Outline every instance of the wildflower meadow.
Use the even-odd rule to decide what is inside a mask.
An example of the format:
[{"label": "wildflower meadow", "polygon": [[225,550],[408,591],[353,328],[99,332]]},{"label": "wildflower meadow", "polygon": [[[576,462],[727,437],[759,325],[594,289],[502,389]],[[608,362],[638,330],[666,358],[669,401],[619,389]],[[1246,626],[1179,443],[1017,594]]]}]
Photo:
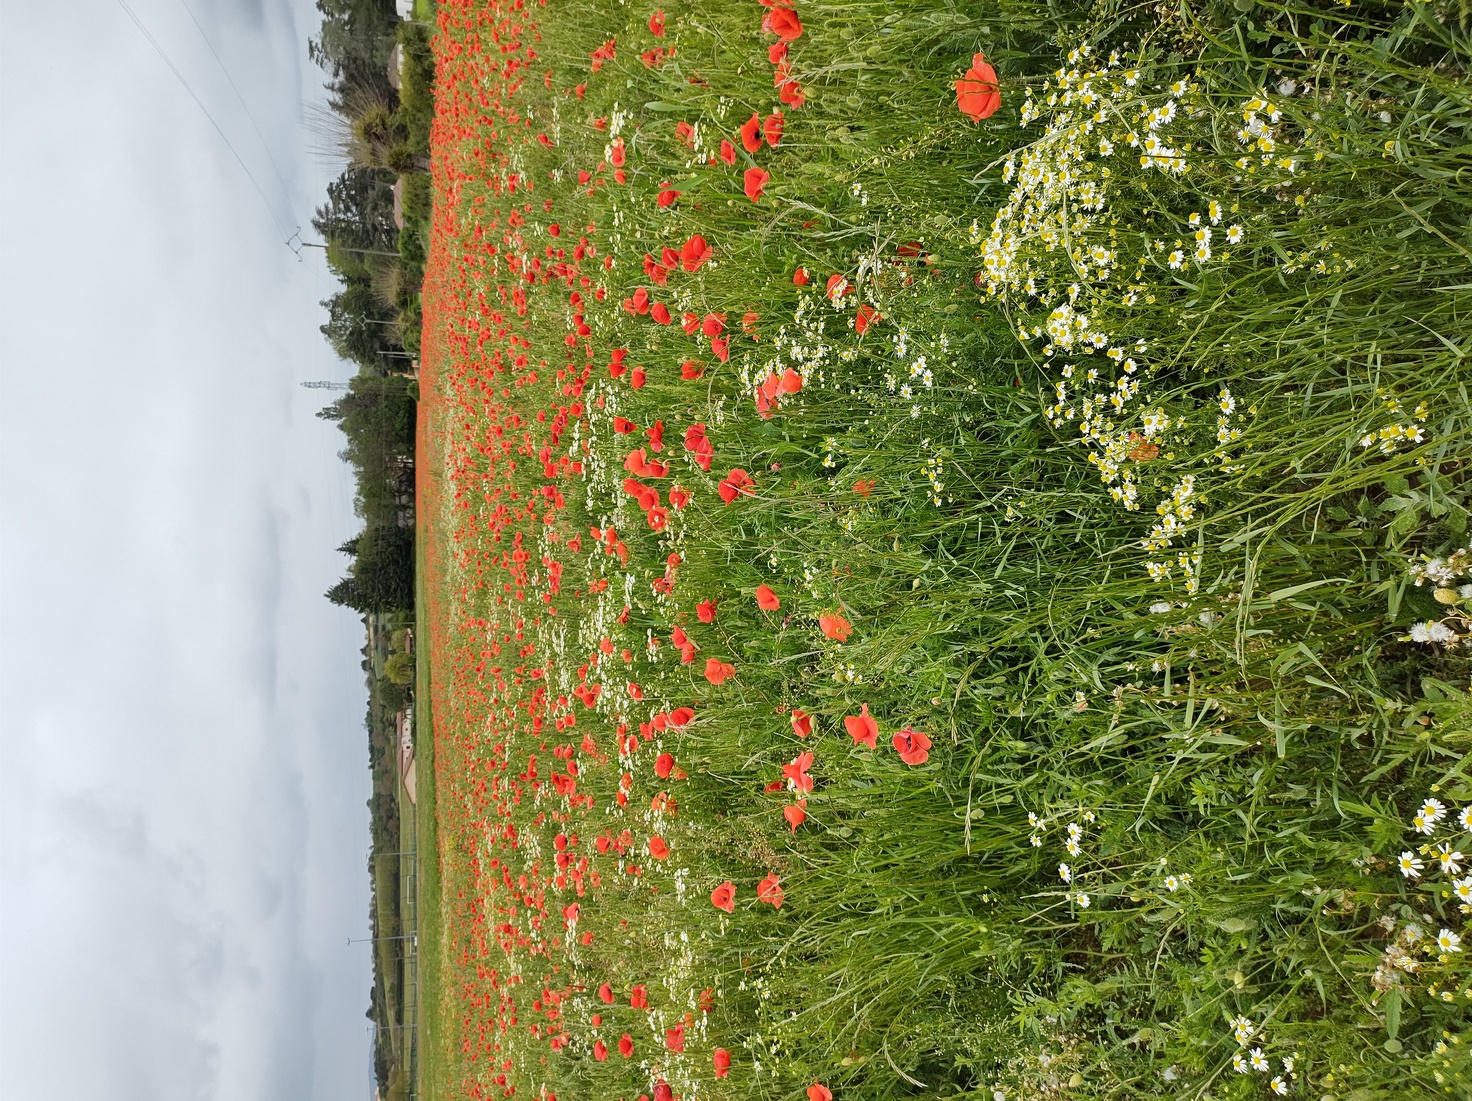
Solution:
[{"label": "wildflower meadow", "polygon": [[1340,1101],[1472,1095],[1472,701],[1472,483],[1472,14],[1464,3],[850,0],[439,0],[434,24],[433,226],[424,284],[417,479],[422,636],[419,836],[435,842],[421,881],[421,1097],[585,1101],[1300,1097]]}]

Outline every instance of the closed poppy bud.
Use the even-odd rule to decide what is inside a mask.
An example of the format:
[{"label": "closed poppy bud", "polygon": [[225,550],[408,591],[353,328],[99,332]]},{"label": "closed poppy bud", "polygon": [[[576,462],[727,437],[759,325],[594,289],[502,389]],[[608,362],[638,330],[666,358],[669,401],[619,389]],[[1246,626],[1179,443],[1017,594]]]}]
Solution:
[{"label": "closed poppy bud", "polygon": [[710,897],[713,905],[717,908],[729,913],[733,913],[735,908],[736,889],[731,881],[727,880],[713,890]]},{"label": "closed poppy bud", "polygon": [[699,603],[696,607],[697,616],[700,622],[708,624],[715,622],[717,609],[717,605],[715,601],[707,600]]},{"label": "closed poppy bud", "polygon": [[793,275],[792,282],[796,285],[806,285],[809,281],[809,276],[804,267],[798,267]]},{"label": "closed poppy bud", "polygon": [[908,765],[917,766],[924,763],[928,758],[928,750],[932,744],[931,740],[922,732],[906,727],[897,732],[893,737],[892,742],[902,761]]},{"label": "closed poppy bud", "polygon": [[619,1043],[619,1051],[622,1057],[627,1058],[631,1057],[634,1051],[634,1044],[632,1038],[628,1033],[624,1033],[620,1038]]},{"label": "closed poppy bud", "polygon": [[798,803],[785,806],[783,812],[784,818],[788,821],[792,833],[806,820],[806,813],[802,801]]},{"label": "closed poppy bud", "polygon": [[723,1078],[728,1076],[731,1063],[730,1053],[725,1048],[716,1048],[713,1054],[714,1075],[718,1078]]},{"label": "closed poppy bud", "polygon": [[758,167],[747,168],[744,174],[744,192],[751,201],[757,202],[760,198],[767,183],[770,179],[770,174]]},{"label": "closed poppy bud", "polygon": [[758,606],[762,611],[776,611],[781,607],[779,596],[768,586],[763,584],[757,587],[755,595]]},{"label": "closed poppy bud", "polygon": [[844,720],[845,728],[854,741],[855,745],[864,744],[872,748],[876,747],[878,733],[877,722],[869,713],[866,702],[861,708],[861,713],[857,716],[846,716]]},{"label": "closed poppy bud", "polygon": [[763,141],[761,120],[758,114],[754,112],[750,119],[740,127],[740,132],[744,148],[749,153],[756,153],[760,148]]},{"label": "closed poppy bud", "polygon": [[800,709],[794,708],[791,717],[791,725],[794,732],[798,737],[805,738],[811,734],[813,725],[812,717]]},{"label": "closed poppy bud", "polygon": [[779,144],[782,136],[784,124],[784,115],[779,111],[768,116],[763,125],[763,134],[768,145],[775,147]]}]

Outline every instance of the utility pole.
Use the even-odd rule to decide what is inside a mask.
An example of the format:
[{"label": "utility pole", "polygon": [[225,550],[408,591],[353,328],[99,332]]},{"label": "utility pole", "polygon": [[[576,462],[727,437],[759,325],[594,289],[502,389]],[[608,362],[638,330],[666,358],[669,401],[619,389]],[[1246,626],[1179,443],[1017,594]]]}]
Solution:
[{"label": "utility pole", "polygon": [[[306,242],[300,238],[299,228],[285,243],[287,247],[297,255],[299,261],[303,259],[301,249],[306,248],[318,248],[326,252],[329,248],[328,244]],[[400,256],[399,252],[383,250],[355,248],[344,246],[336,246],[340,251],[357,253],[364,255],[376,255],[396,258]]]},{"label": "utility pole", "polygon": [[301,383],[302,388],[337,391],[346,391],[350,388],[350,384],[346,382],[337,382],[325,380],[319,380],[317,381],[305,381]]}]

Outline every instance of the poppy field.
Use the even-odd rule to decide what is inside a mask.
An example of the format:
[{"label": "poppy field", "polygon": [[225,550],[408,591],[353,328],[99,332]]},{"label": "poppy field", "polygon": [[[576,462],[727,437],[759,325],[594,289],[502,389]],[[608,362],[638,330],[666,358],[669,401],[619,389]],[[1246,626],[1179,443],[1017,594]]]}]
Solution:
[{"label": "poppy field", "polygon": [[1472,17],[1453,3],[956,3],[952,0],[441,0],[437,7],[432,240],[425,278],[419,486],[433,772],[420,771],[438,850],[421,909],[429,985],[418,1094],[424,1098],[711,1099],[1465,1097],[1472,1079],[1472,776],[1472,551],[1468,537],[1472,297]]}]

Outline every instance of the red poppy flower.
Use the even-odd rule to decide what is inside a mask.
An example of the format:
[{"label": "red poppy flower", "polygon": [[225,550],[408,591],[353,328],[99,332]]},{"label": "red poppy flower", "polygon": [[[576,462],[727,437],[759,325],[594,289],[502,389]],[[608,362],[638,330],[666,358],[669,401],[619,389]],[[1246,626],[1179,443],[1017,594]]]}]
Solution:
[{"label": "red poppy flower", "polygon": [[805,801],[800,799],[797,803],[785,806],[783,811],[784,817],[789,824],[791,832],[795,834],[795,830],[806,820]]},{"label": "red poppy flower", "polygon": [[774,874],[769,874],[759,882],[757,890],[758,901],[771,903],[775,908],[780,909],[784,898],[784,893],[780,885],[780,877]]},{"label": "red poppy flower", "polygon": [[682,327],[684,332],[693,335],[700,325],[700,317],[696,314],[688,311],[682,314]]},{"label": "red poppy flower", "polygon": [[846,277],[835,273],[828,278],[825,293],[830,300],[837,301],[850,290],[850,285]]},{"label": "red poppy flower", "polygon": [[628,1033],[624,1033],[620,1038],[618,1046],[621,1056],[627,1059],[631,1057],[634,1051],[634,1044],[632,1038]]},{"label": "red poppy flower", "polygon": [[710,624],[715,621],[717,610],[717,602],[710,600],[706,600],[697,604],[696,609],[697,616],[700,622]]},{"label": "red poppy flower", "polygon": [[751,487],[755,484],[753,480],[745,470],[740,468],[733,468],[725,479],[718,485],[718,493],[726,505],[732,504],[739,495],[750,495],[754,492]]},{"label": "red poppy flower", "polygon": [[763,134],[768,145],[775,147],[780,143],[784,126],[784,116],[780,111],[770,114],[763,124]]},{"label": "red poppy flower", "polygon": [[801,709],[793,708],[790,721],[793,731],[799,738],[806,738],[811,734],[813,727],[812,717]]},{"label": "red poppy flower", "polygon": [[683,1053],[685,1046],[685,1029],[683,1023],[679,1023],[672,1028],[666,1030],[666,1036],[665,1040],[667,1049],[676,1053]]},{"label": "red poppy flower", "polygon": [[822,632],[826,637],[839,642],[846,642],[852,633],[852,625],[840,614],[835,612],[820,614],[819,625]]},{"label": "red poppy flower", "polygon": [[626,164],[625,153],[624,140],[620,137],[615,139],[611,144],[609,161],[616,168],[621,168]]},{"label": "red poppy flower", "polygon": [[[600,999],[606,1004],[611,1004],[616,1000],[610,984],[606,982],[598,988],[597,993]],[[605,843],[600,847],[600,851],[606,852],[606,848],[607,838],[600,838],[599,841]]]},{"label": "red poppy flower", "polygon": [[917,766],[924,763],[928,758],[928,751],[932,744],[931,740],[922,732],[906,727],[897,732],[893,736],[892,742],[902,761],[908,765]]},{"label": "red poppy flower", "polygon": [[812,791],[814,787],[814,778],[807,772],[814,760],[814,755],[812,751],[804,751],[796,756],[792,762],[783,766],[783,773],[785,778],[790,781],[790,785],[795,791],[802,792]]},{"label": "red poppy flower", "polygon": [[630,1004],[632,1008],[648,1010],[649,1006],[646,986],[642,984],[637,984],[631,989]]},{"label": "red poppy flower", "polygon": [[873,489],[876,483],[873,479],[859,479],[854,483],[853,490],[855,494],[865,497],[869,496]]},{"label": "red poppy flower", "polygon": [[832,1101],[833,1095],[830,1089],[815,1080],[813,1085],[807,1088],[806,1094],[809,1101]]},{"label": "red poppy flower", "polygon": [[656,37],[663,37],[665,33],[665,25],[664,14],[661,10],[657,10],[650,18],[648,23],[649,29]]},{"label": "red poppy flower", "polygon": [[694,128],[687,122],[682,120],[677,123],[676,132],[677,138],[688,147],[693,144]]},{"label": "red poppy flower", "polygon": [[736,161],[736,151],[734,146],[728,139],[723,139],[720,145],[719,154],[720,159],[728,166],[733,166]]},{"label": "red poppy flower", "polygon": [[877,722],[870,714],[866,703],[861,706],[861,713],[857,716],[846,716],[844,720],[845,727],[856,745],[863,743],[872,749],[876,747],[878,732]]},{"label": "red poppy flower", "polygon": [[762,584],[757,587],[755,594],[758,607],[764,611],[777,611],[781,605],[779,597],[769,586]]},{"label": "red poppy flower", "polygon": [[963,78],[956,80],[957,107],[975,122],[989,117],[1000,107],[1000,93],[997,75],[994,69],[985,59],[983,53],[976,53],[971,66]]},{"label": "red poppy flower", "polygon": [[711,340],[711,348],[714,355],[722,362],[729,362],[729,340],[725,338],[717,338]]},{"label": "red poppy flower", "polygon": [[809,282],[809,276],[804,267],[798,267],[794,273],[791,281],[796,285],[801,286]]},{"label": "red poppy flower", "polygon": [[751,201],[757,202],[760,198],[766,185],[770,178],[770,174],[758,167],[747,168],[744,174],[744,192]]},{"label": "red poppy flower", "polygon": [[632,388],[637,389],[642,388],[645,383],[647,376],[645,369],[641,366],[636,366],[632,371],[630,375],[630,384]]},{"label": "red poppy flower", "polygon": [[763,20],[762,28],[766,33],[775,34],[782,42],[791,43],[803,34],[803,26],[796,12],[790,8],[778,6],[770,10]]},{"label": "red poppy flower", "polygon": [[638,426],[634,423],[620,416],[615,416],[613,420],[614,431],[618,434],[630,434],[636,431]]},{"label": "red poppy flower", "polygon": [[681,249],[680,256],[681,266],[688,272],[695,272],[713,256],[713,250],[706,242],[702,235],[696,234],[689,237]]},{"label": "red poppy flower", "polygon": [[782,64],[787,57],[789,48],[786,42],[779,41],[769,46],[768,51],[769,63],[775,66]]},{"label": "red poppy flower", "polygon": [[756,331],[755,327],[760,318],[759,314],[753,311],[748,311],[743,314],[742,321],[742,329],[744,333],[751,336],[754,340],[759,339],[759,335]]},{"label": "red poppy flower", "polygon": [[[653,1097],[652,1101],[672,1101],[673,1097],[671,1088],[666,1080],[661,1079],[655,1083],[653,1090]],[[556,1101],[555,1096],[549,1096],[548,1101]]]},{"label": "red poppy flower", "polygon": [[657,204],[660,209],[664,209],[673,205],[682,193],[678,190],[671,188],[667,185],[662,185],[657,197]]},{"label": "red poppy flower", "polygon": [[608,1057],[608,1050],[606,1044],[600,1039],[595,1042],[593,1052],[595,1059],[600,1062],[606,1061]]},{"label": "red poppy flower", "polygon": [[710,897],[714,906],[728,913],[734,913],[736,893],[736,889],[731,881],[727,880],[713,890]]},{"label": "red poppy flower", "polygon": [[701,327],[703,334],[708,337],[715,337],[720,335],[725,326],[725,314],[708,313],[703,319]]},{"label": "red poppy flower", "polygon": [[777,390],[783,394],[791,394],[800,392],[803,387],[802,376],[792,368],[785,368],[778,381]]},{"label": "red poppy flower", "polygon": [[674,758],[670,753],[664,752],[657,757],[655,765],[656,776],[662,779],[668,778],[674,765]]},{"label": "red poppy flower", "polygon": [[715,658],[708,658],[704,672],[705,678],[713,685],[720,686],[730,677],[734,676],[735,670],[734,665],[723,662]]},{"label": "red poppy flower", "polygon": [[647,288],[639,287],[635,291],[632,297],[628,302],[632,304],[632,312],[641,315],[646,314],[650,307],[650,296]]},{"label": "red poppy flower", "polygon": [[650,315],[658,324],[665,325],[671,324],[673,319],[667,306],[663,303],[655,303],[650,310]]},{"label": "red poppy flower", "polygon": [[759,150],[763,142],[762,129],[762,122],[758,114],[754,112],[750,119],[740,127],[740,132],[743,146],[748,153],[754,153]]},{"label": "red poppy flower", "polygon": [[717,1047],[713,1053],[713,1065],[716,1078],[723,1078],[728,1075],[731,1064],[731,1055],[726,1049]]},{"label": "red poppy flower", "polygon": [[869,304],[865,303],[858,309],[855,319],[855,330],[857,334],[863,335],[869,327],[880,319],[881,315]]},{"label": "red poppy flower", "polygon": [[704,367],[699,361],[691,359],[683,362],[681,368],[681,378],[685,380],[693,380],[698,379],[703,375]]}]

